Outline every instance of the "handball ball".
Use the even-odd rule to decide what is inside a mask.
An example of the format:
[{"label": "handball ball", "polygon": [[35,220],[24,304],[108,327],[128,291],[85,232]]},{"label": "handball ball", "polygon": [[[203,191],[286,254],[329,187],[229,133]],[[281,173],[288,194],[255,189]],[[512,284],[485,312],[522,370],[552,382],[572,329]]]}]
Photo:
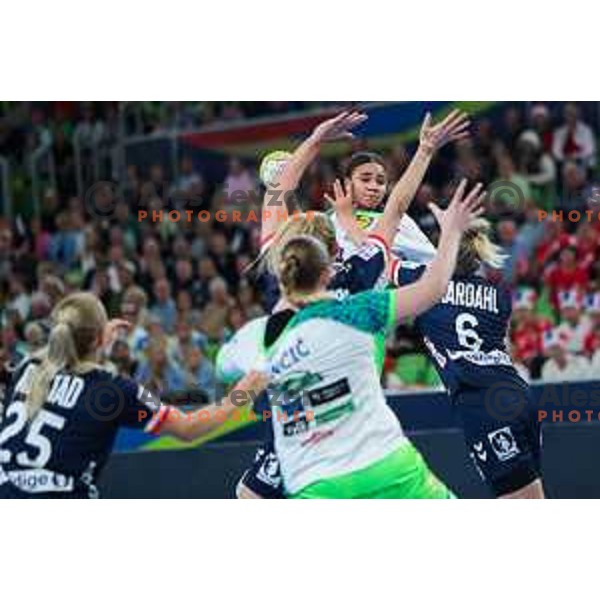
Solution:
[{"label": "handball ball", "polygon": [[262,161],[260,166],[259,173],[260,178],[263,184],[267,187],[271,186],[281,174],[292,154],[286,151],[274,151],[265,156]]}]

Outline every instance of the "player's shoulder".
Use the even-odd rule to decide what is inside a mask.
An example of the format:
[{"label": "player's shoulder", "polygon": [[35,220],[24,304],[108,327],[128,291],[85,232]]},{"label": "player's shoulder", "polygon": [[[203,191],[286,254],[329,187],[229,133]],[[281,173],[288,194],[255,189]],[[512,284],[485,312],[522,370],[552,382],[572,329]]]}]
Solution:
[{"label": "player's shoulder", "polygon": [[264,315],[266,316],[257,317],[248,322],[235,332],[231,338],[227,341],[227,345],[243,343],[246,340],[250,339],[255,340],[259,336],[263,334],[270,315]]}]

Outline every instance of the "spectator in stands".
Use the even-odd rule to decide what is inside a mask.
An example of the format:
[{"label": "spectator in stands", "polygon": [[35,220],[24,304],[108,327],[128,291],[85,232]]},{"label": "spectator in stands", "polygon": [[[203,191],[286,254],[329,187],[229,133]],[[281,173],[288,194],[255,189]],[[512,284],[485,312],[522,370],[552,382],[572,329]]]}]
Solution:
[{"label": "spectator in stands", "polygon": [[193,264],[189,259],[181,258],[175,261],[175,275],[173,283],[173,288],[176,295],[183,290],[190,292],[193,290]]},{"label": "spectator in stands", "polygon": [[208,301],[210,296],[209,289],[210,283],[213,279],[217,278],[219,274],[216,267],[214,260],[208,256],[205,256],[198,261],[197,276],[193,282],[192,291],[193,304],[199,307],[204,307]]},{"label": "spectator in stands", "polygon": [[220,229],[211,235],[210,239],[208,256],[212,259],[219,273],[226,281],[230,288],[235,289],[239,276],[237,270],[235,258],[230,250],[225,234]]},{"label": "spectator in stands", "polygon": [[181,162],[178,177],[172,187],[171,192],[184,200],[195,199],[200,199],[205,190],[204,180],[202,176],[194,167],[193,160],[189,157],[184,157]]},{"label": "spectator in stands", "polygon": [[562,172],[561,187],[562,189],[557,208],[565,212],[576,210],[577,211],[584,211],[586,207],[588,193],[587,174],[585,168],[572,161],[567,161],[563,163]]},{"label": "spectator in stands", "polygon": [[135,374],[135,379],[141,384],[157,395],[184,390],[186,386],[186,382],[184,374],[175,364],[169,362],[164,339],[160,338],[151,340],[146,351],[146,359],[140,363]]},{"label": "spectator in stands", "polygon": [[553,305],[558,309],[559,307],[559,292],[574,290],[584,294],[587,290],[589,279],[588,269],[583,266],[578,264],[576,247],[572,246],[568,246],[560,251],[559,260],[548,267],[544,273],[544,280],[550,291],[550,298]]},{"label": "spectator in stands", "polygon": [[237,300],[240,307],[243,311],[247,319],[253,319],[263,315],[264,311],[258,300],[255,290],[250,284],[247,279],[242,279],[238,288]]},{"label": "spectator in stands", "polygon": [[61,212],[56,217],[56,231],[52,236],[50,246],[50,257],[53,262],[60,265],[66,270],[73,268],[78,259],[83,248],[83,232],[74,230],[70,212]]},{"label": "spectator in stands", "polygon": [[575,242],[577,257],[577,262],[588,271],[596,262],[600,255],[600,238],[592,223],[583,220],[578,227],[576,233]]},{"label": "spectator in stands", "polygon": [[[587,296],[585,300],[585,313],[590,323],[590,329],[584,340],[584,355],[591,359],[600,349],[600,292],[595,292]],[[597,376],[600,377],[600,371],[596,371]]]},{"label": "spectator in stands", "polygon": [[539,138],[541,140],[544,153],[552,155],[553,143],[553,133],[552,118],[548,108],[544,103],[539,103],[532,106],[530,113],[531,128],[526,131],[529,132],[534,132]]},{"label": "spectator in stands", "polygon": [[531,377],[535,379],[539,376],[541,365],[541,356],[543,352],[543,339],[546,332],[552,329],[552,321],[535,313],[537,294],[533,288],[521,288],[515,293],[513,301],[513,310],[511,328],[511,353],[516,363],[524,365]]},{"label": "spectator in stands", "polygon": [[9,282],[8,300],[6,304],[7,310],[15,310],[21,322],[24,322],[27,318],[29,314],[31,301],[30,296],[27,292],[23,279],[18,275],[14,273]]},{"label": "spectator in stands", "polygon": [[257,181],[248,168],[244,165],[240,159],[236,157],[232,157],[229,163],[229,170],[223,185],[223,190],[225,205],[234,207],[247,202],[257,194]]},{"label": "spectator in stands", "polygon": [[38,290],[34,292],[31,296],[30,310],[29,317],[32,321],[44,320],[49,318],[52,308],[52,304],[51,300],[46,293]]},{"label": "spectator in stands", "polygon": [[544,383],[582,380],[590,377],[590,363],[585,357],[575,355],[567,351],[564,341],[556,330],[548,331],[544,338],[544,352],[547,358],[542,368],[541,378]]},{"label": "spectator in stands", "polygon": [[228,314],[231,309],[235,304],[228,292],[226,281],[222,277],[218,277],[211,280],[209,287],[209,300],[202,313],[202,325],[203,331],[211,341],[222,341],[224,337]]},{"label": "spectator in stands", "polygon": [[496,191],[491,199],[493,203],[493,207],[495,211],[501,214],[513,214],[518,213],[523,210],[525,201],[532,197],[531,190],[528,180],[522,175],[517,172],[514,162],[510,155],[504,152],[500,152],[497,158],[498,179],[492,183],[492,186],[497,186]]},{"label": "spectator in stands", "polygon": [[502,128],[500,134],[504,146],[510,154],[514,154],[515,147],[519,136],[523,130],[523,117],[520,109],[516,106],[510,106],[504,111]]},{"label": "spectator in stands", "polygon": [[186,385],[193,389],[198,388],[205,393],[209,401],[213,401],[218,397],[216,388],[217,384],[214,368],[199,346],[189,346],[186,351],[184,358]]},{"label": "spectator in stands", "polygon": [[591,169],[595,166],[596,158],[596,143],[594,134],[591,128],[584,122],[580,119],[578,106],[574,103],[565,104],[563,115],[564,115],[564,124],[556,129],[553,136],[553,154],[556,160],[561,163],[567,160],[574,160],[578,162],[585,168]]},{"label": "spectator in stands", "polygon": [[207,337],[198,331],[194,330],[187,315],[181,315],[178,319],[175,329],[175,335],[170,337],[168,341],[167,350],[169,358],[175,362],[183,369],[185,366],[187,353],[193,347],[202,350],[206,348],[207,342]]},{"label": "spectator in stands", "polygon": [[504,281],[508,284],[512,284],[515,277],[518,245],[517,242],[517,227],[516,222],[512,219],[504,219],[499,222],[497,227],[498,235],[498,242],[507,258],[502,269],[502,276]]},{"label": "spectator in stands", "polygon": [[125,291],[121,307],[121,317],[130,323],[130,328],[127,340],[131,355],[134,360],[139,360],[146,349],[149,341],[149,336],[145,326],[147,315],[148,296],[142,288],[137,286],[132,286]]},{"label": "spectator in stands", "polygon": [[560,323],[556,329],[558,333],[565,341],[565,347],[568,352],[575,354],[582,354],[584,351],[584,342],[591,329],[591,322],[588,316],[583,314],[583,297],[581,293],[573,290],[559,293]]},{"label": "spectator in stands", "polygon": [[551,209],[555,193],[556,173],[556,167],[552,156],[544,150],[538,134],[532,131],[526,131],[519,136],[516,148],[518,171],[529,184],[532,197],[540,208]]},{"label": "spectator in stands", "polygon": [[151,305],[150,309],[150,313],[158,318],[162,324],[166,332],[173,332],[177,314],[175,303],[171,295],[171,287],[168,280],[163,277],[156,280],[153,287],[154,297],[154,301]]},{"label": "spectator in stands", "polygon": [[519,230],[516,237],[516,255],[519,260],[525,260],[529,262],[534,258],[535,250],[543,238],[545,230],[545,223],[540,217],[537,206],[534,201],[531,199],[525,202],[524,213],[524,221]]}]

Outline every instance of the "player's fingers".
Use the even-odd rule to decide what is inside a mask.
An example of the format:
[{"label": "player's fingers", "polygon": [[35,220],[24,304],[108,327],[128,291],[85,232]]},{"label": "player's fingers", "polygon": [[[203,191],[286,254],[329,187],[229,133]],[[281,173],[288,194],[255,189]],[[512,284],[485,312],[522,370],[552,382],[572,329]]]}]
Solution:
[{"label": "player's fingers", "polygon": [[479,210],[480,209],[485,209],[484,202],[486,195],[485,193],[476,197],[470,201],[463,204],[463,210],[471,213]]},{"label": "player's fingers", "polygon": [[472,212],[472,217],[475,219],[481,216],[485,213],[485,208],[483,205],[476,210]]},{"label": "player's fingers", "polygon": [[473,202],[473,200],[477,198],[480,194],[483,188],[483,184],[480,182],[474,186],[464,199],[464,204],[468,205]]},{"label": "player's fingers", "polygon": [[345,196],[343,187],[341,181],[338,179],[336,179],[333,185],[334,193],[336,201],[343,198]]},{"label": "player's fingers", "polygon": [[432,213],[438,224],[441,223],[441,219],[443,214],[443,212],[440,208],[440,207],[433,203],[429,203],[428,206],[429,209]]},{"label": "player's fingers", "polygon": [[454,110],[446,117],[442,123],[446,128],[450,128],[459,125],[463,122],[468,119],[468,115],[460,110]]},{"label": "player's fingers", "polygon": [[451,203],[460,202],[462,199],[464,195],[466,189],[467,183],[467,178],[462,178],[458,186],[453,195]]},{"label": "player's fingers", "polygon": [[450,134],[454,134],[465,131],[470,127],[471,123],[468,119],[457,123],[453,125],[446,127],[445,130]]},{"label": "player's fingers", "polygon": [[432,116],[430,112],[427,112],[423,120],[422,124],[421,129],[426,129],[430,127],[431,126]]},{"label": "player's fingers", "polygon": [[454,133],[448,136],[448,140],[451,141],[458,141],[469,138],[471,134],[470,133],[469,131],[465,131],[458,133]]}]

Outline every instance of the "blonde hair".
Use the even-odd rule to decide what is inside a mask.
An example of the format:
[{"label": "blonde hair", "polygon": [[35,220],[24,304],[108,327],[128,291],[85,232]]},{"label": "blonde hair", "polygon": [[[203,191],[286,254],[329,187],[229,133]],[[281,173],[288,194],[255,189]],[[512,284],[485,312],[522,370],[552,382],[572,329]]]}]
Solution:
[{"label": "blonde hair", "polygon": [[490,237],[491,225],[485,218],[477,218],[465,233],[462,240],[457,265],[457,271],[468,272],[476,270],[482,263],[494,269],[501,269],[508,257],[503,251],[501,247],[491,241]]},{"label": "blonde hair", "polygon": [[90,359],[95,349],[98,336],[102,334],[108,321],[105,308],[96,296],[90,293],[81,292],[70,295],[57,304],[51,315],[52,325],[46,349],[42,355],[42,360],[33,373],[26,402],[29,419],[34,417],[46,401],[54,377],[64,368],[77,372],[83,372],[97,365]]},{"label": "blonde hair", "polygon": [[301,303],[318,291],[318,286],[321,275],[331,263],[331,258],[323,243],[314,237],[304,235],[293,237],[287,240],[280,253],[280,259],[275,269],[284,295],[291,303]]},{"label": "blonde hair", "polygon": [[307,213],[298,213],[290,216],[277,232],[270,246],[262,260],[272,272],[278,273],[278,265],[281,261],[282,250],[290,239],[299,236],[306,236],[314,238],[321,242],[330,257],[334,257],[337,249],[335,228],[331,219],[327,214],[317,211],[311,211]]}]

